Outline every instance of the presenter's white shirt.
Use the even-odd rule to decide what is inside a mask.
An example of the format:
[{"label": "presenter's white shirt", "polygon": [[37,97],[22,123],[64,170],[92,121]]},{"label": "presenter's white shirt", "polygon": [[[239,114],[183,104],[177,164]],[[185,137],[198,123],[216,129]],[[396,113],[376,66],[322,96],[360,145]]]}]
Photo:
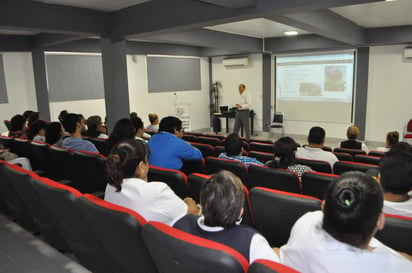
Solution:
[{"label": "presenter's white shirt", "polygon": [[187,212],[188,207],[185,202],[181,199],[170,189],[168,185],[162,182],[147,182],[141,179],[135,178],[127,178],[122,181],[121,188],[122,186],[121,192],[116,192],[116,188],[109,184],[106,187],[104,200],[133,210],[141,215],[148,221],[157,221],[172,226],[174,222],[184,216]]},{"label": "presenter's white shirt", "polygon": [[239,110],[246,110],[251,108],[251,98],[249,93],[245,90],[242,94],[240,94],[238,105],[239,104],[243,107]]},{"label": "presenter's white shirt", "polygon": [[315,160],[325,161],[329,163],[333,169],[333,167],[334,163],[338,161],[338,158],[331,152],[325,151],[320,148],[314,148],[307,146],[303,147],[300,147],[296,152],[296,158],[308,159]]},{"label": "presenter's white shirt", "polygon": [[280,247],[280,259],[282,263],[295,269],[303,273],[387,273],[401,273],[412,272],[412,262],[408,260],[373,237],[368,246],[375,248],[371,251],[357,248],[341,242],[335,239],[322,228],[322,222],[323,214],[320,210],[314,212],[308,212],[299,219],[292,228],[290,237],[286,245]]},{"label": "presenter's white shirt", "polygon": [[412,217],[412,197],[408,200],[403,202],[393,202],[384,200],[383,212],[389,214],[399,215],[401,216]]}]

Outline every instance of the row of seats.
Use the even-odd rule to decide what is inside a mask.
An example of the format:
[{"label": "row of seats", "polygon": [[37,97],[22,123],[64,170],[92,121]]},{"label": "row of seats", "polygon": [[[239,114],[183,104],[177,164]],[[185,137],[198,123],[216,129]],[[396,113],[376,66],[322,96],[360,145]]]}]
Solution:
[{"label": "row of seats", "polygon": [[106,184],[106,180],[104,171],[105,157],[101,154],[82,151],[76,151],[33,141],[25,139],[2,137],[3,145],[15,153],[22,157],[26,157],[30,160],[33,170],[42,175],[53,179],[59,181],[63,180],[83,193],[93,193],[105,190]]},{"label": "row of seats", "polygon": [[81,264],[93,272],[143,272],[147,273],[224,272],[236,273],[279,272],[298,272],[280,264],[263,260],[259,260],[249,266],[248,261],[236,251],[222,244],[197,237],[157,222],[148,222],[139,214],[126,208],[112,204],[90,194],[82,194],[73,188],[38,175],[0,160],[0,199],[3,203],[2,212],[14,217],[19,224],[33,232],[39,232],[48,243],[60,251],[73,254]]},{"label": "row of seats", "polygon": [[[187,174],[196,173],[214,173],[222,169],[230,170],[237,175],[249,189],[257,186],[261,186],[290,192],[307,194],[322,199],[324,191],[328,184],[324,181],[330,181],[335,177],[326,174],[331,172],[330,166],[327,162],[312,160],[298,160],[299,163],[311,166],[314,170],[325,174],[304,174],[301,184],[295,173],[287,170],[279,170],[256,166],[247,167],[243,164],[235,161],[219,159],[215,157],[209,157],[205,160],[197,161],[186,161],[183,167],[182,173],[164,170],[152,166],[149,172],[149,181],[164,181],[174,190],[177,195],[183,198],[189,196],[196,196],[187,183]],[[105,190],[106,184],[104,169],[105,157],[99,154],[70,150],[41,143],[33,142],[23,139],[7,139],[10,148],[21,156],[27,156],[32,163],[35,170],[39,171],[44,176],[57,180],[66,179],[68,183],[83,193],[93,193]],[[334,171],[337,175],[348,170],[360,170],[365,171],[376,166],[358,163],[340,161],[335,164]]]}]

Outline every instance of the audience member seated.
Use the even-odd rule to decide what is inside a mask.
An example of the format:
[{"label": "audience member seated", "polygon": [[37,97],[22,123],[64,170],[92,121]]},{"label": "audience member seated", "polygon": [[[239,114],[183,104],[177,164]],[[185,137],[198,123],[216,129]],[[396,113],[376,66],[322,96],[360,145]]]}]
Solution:
[{"label": "audience member seated", "polygon": [[362,272],[384,273],[391,272],[412,272],[412,263],[408,254],[401,254],[386,246],[373,237],[384,225],[384,215],[382,211],[383,203],[383,193],[379,184],[373,179],[360,172],[346,172],[330,184],[326,192],[322,211],[309,212],[298,219],[292,229],[288,243],[280,248],[280,258],[281,262],[301,272],[314,273],[328,272],[333,273]]},{"label": "audience member seated", "polygon": [[87,140],[83,140],[81,135],[82,125],[81,117],[77,114],[69,113],[71,114],[66,115],[63,121],[63,125],[66,131],[70,133],[70,137],[65,138],[62,143],[62,147],[75,150],[81,150],[91,152],[98,153],[98,151],[94,144]]},{"label": "audience member seated", "polygon": [[308,166],[295,163],[296,159],[295,154],[297,150],[298,145],[292,138],[288,137],[282,137],[275,142],[274,149],[274,159],[269,161],[264,164],[268,167],[278,169],[278,168],[285,169],[296,172],[301,180],[303,172],[314,171]]},{"label": "audience member seated", "polygon": [[[140,117],[138,117],[137,113],[133,112],[130,114],[130,118],[136,130],[136,137],[138,134],[142,140],[151,138],[151,135],[145,132],[144,128],[144,124]],[[137,131],[141,129],[143,130],[143,132],[137,132]],[[142,123],[140,126],[140,122]],[[141,125],[143,127],[140,127]],[[139,127],[137,127],[138,125]],[[137,140],[137,137],[136,138]]]},{"label": "audience member seated", "polygon": [[354,125],[351,126],[347,128],[347,140],[341,142],[340,145],[341,148],[355,149],[359,149],[365,151],[367,154],[369,151],[368,147],[364,143],[357,140],[360,132],[358,127]]},{"label": "audience member seated", "polygon": [[86,130],[87,132],[86,123],[87,121],[83,114],[78,114],[80,120],[81,128],[81,134],[82,136],[86,136]]},{"label": "audience member seated", "polygon": [[61,123],[62,123],[64,118],[68,113],[68,111],[66,110],[62,110],[59,115],[58,118],[58,119],[60,122]]},{"label": "audience member seated", "polygon": [[385,152],[388,152],[392,146],[398,143],[399,141],[399,132],[395,131],[391,131],[393,132],[388,132],[386,138],[386,146],[384,147],[379,147],[378,146],[377,151]]},{"label": "audience member seated", "polygon": [[159,128],[159,119],[158,115],[154,113],[150,113],[148,116],[150,123],[151,124],[146,127],[146,130],[151,131],[157,132]]},{"label": "audience member seated", "polygon": [[25,111],[24,111],[22,115],[26,120],[26,122],[28,122],[29,116],[33,113],[35,112],[31,110],[27,110]]},{"label": "audience member seated", "polygon": [[27,119],[27,126],[30,128],[33,124],[39,120],[40,120],[40,113],[38,112],[34,112],[32,111],[29,115]]},{"label": "audience member seated", "polygon": [[24,116],[18,114],[18,115],[13,116],[10,121],[10,130],[8,134],[9,137],[20,138],[27,138],[26,133],[26,129],[25,124],[26,126],[26,120],[24,117]]},{"label": "audience member seated", "polygon": [[298,148],[296,152],[296,157],[306,159],[319,160],[328,162],[331,166],[333,168],[334,163],[338,161],[338,158],[331,152],[326,151],[322,150],[325,142],[325,129],[316,126],[311,128],[309,132],[308,139],[309,144],[303,147]]},{"label": "audience member seated", "polygon": [[46,137],[45,139],[46,131],[47,129],[49,124],[45,121],[41,120],[36,120],[38,121],[33,122],[29,128],[27,133],[27,137],[29,140],[33,140],[33,141],[45,143]]},{"label": "audience member seated", "polygon": [[65,133],[61,124],[59,123],[61,122],[51,122],[47,128],[46,130],[45,137],[45,142],[51,145],[57,146],[60,147],[62,146],[63,138],[63,137]]},{"label": "audience member seated", "polygon": [[106,127],[104,125],[100,116],[96,115],[88,117],[88,118],[86,122],[87,128],[87,132],[86,130],[85,136],[88,136],[92,138],[99,138],[106,139],[108,138],[107,131]]},{"label": "audience member seated", "polygon": [[162,182],[147,182],[147,177],[149,169],[148,160],[149,150],[146,144],[142,141],[136,141],[132,139],[128,139],[120,142],[113,147],[111,154],[107,157],[106,164],[106,174],[109,183],[106,188],[105,193],[105,200],[131,209],[142,215],[147,221],[156,221],[171,225],[178,219],[188,213],[195,214],[199,214],[199,208],[192,198],[186,198],[182,200],[170,189],[168,185]]},{"label": "audience member seated", "polygon": [[117,121],[107,141],[106,142],[106,148],[107,152],[110,152],[112,148],[113,147],[118,143],[123,140],[130,139],[134,139],[136,131],[133,125],[131,120],[127,118],[124,118]]},{"label": "audience member seated", "polygon": [[412,189],[412,146],[407,143],[399,143],[394,145],[390,151],[384,154],[379,163],[379,177],[384,193],[384,205],[383,209],[384,213],[399,215],[403,216],[412,217],[412,198],[408,194]]},{"label": "audience member seated", "polygon": [[148,141],[143,138],[144,136],[144,125],[141,119],[142,118],[135,116],[137,117],[131,117],[131,120],[134,127],[136,131],[135,135],[135,139],[136,139],[147,142]]},{"label": "audience member seated", "polygon": [[202,153],[196,148],[192,146],[187,142],[181,139],[183,134],[182,121],[176,117],[169,116],[162,119],[159,125],[159,132],[151,137],[148,144],[151,149],[151,155],[149,161],[151,165],[172,169],[180,170],[183,165],[183,160],[198,160],[202,159]]},{"label": "audience member seated", "polygon": [[264,259],[278,262],[279,258],[265,238],[252,228],[245,225],[240,225],[245,200],[244,193],[240,179],[229,171],[222,171],[213,175],[204,184],[201,189],[200,196],[200,203],[203,216],[186,215],[175,223],[174,227],[197,236],[221,243],[233,248],[243,255],[250,263],[258,259]]},{"label": "audience member seated", "polygon": [[263,163],[254,158],[246,156],[242,156],[243,150],[243,142],[242,140],[237,133],[230,133],[226,138],[224,142],[225,150],[226,151],[220,154],[219,154],[218,158],[222,159],[233,160],[241,162],[249,166],[252,164],[259,165],[264,165]]}]

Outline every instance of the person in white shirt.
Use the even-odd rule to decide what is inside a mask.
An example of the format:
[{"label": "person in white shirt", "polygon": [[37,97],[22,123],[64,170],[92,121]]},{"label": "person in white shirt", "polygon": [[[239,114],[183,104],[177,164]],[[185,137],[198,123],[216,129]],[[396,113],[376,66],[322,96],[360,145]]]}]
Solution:
[{"label": "person in white shirt", "polygon": [[250,264],[255,260],[260,259],[264,259],[279,262],[279,258],[275,252],[270,246],[266,239],[251,227],[239,224],[244,210],[245,197],[241,180],[235,175],[228,171],[222,171],[212,175],[201,188],[200,197],[201,210],[204,216],[198,216],[186,215],[175,223],[174,227],[197,236],[218,242],[226,245],[236,250],[246,258]]},{"label": "person in white shirt", "polygon": [[405,253],[399,253],[372,237],[384,226],[384,216],[382,212],[383,202],[383,193],[379,184],[375,180],[361,172],[348,172],[343,174],[329,185],[325,195],[325,199],[322,206],[323,211],[308,212],[298,219],[293,227],[287,244],[280,248],[280,259],[282,263],[304,273],[336,273],[359,272],[365,273],[412,272],[412,257]]},{"label": "person in white shirt", "polygon": [[237,110],[233,132],[238,134],[241,127],[242,125],[246,133],[245,134],[246,138],[250,138],[250,131],[249,118],[251,105],[251,101],[250,94],[246,91],[246,87],[244,84],[240,84],[238,88],[240,96],[239,99],[238,103],[236,105]]},{"label": "person in white shirt", "polygon": [[87,128],[87,132],[86,130],[85,136],[88,136],[92,138],[97,138],[106,139],[108,138],[106,126],[103,124],[102,119],[100,116],[96,115],[89,117],[86,122]]},{"label": "person in white shirt", "polygon": [[325,131],[322,127],[315,126],[310,129],[308,137],[308,145],[304,147],[300,147],[296,152],[296,158],[310,159],[315,160],[319,160],[328,162],[331,166],[332,169],[334,164],[339,159],[331,152],[326,151],[322,150],[325,142]]},{"label": "person in white shirt", "polygon": [[357,126],[353,125],[351,126],[349,126],[347,130],[347,140],[341,142],[340,145],[341,148],[353,149],[357,149],[362,150],[366,152],[366,154],[369,153],[369,150],[365,143],[362,142],[357,140],[359,136],[360,132],[359,128]]},{"label": "person in white shirt", "polygon": [[391,150],[384,154],[379,163],[379,179],[384,191],[384,205],[383,209],[384,213],[410,217],[412,217],[412,197],[408,194],[412,189],[412,145],[402,142],[392,146]]},{"label": "person in white shirt", "polygon": [[178,219],[188,213],[195,214],[199,214],[199,208],[193,199],[188,197],[182,200],[170,189],[168,185],[162,182],[147,182],[147,178],[149,167],[147,158],[149,153],[149,150],[145,142],[131,139],[121,141],[113,147],[111,154],[107,157],[106,164],[106,174],[109,183],[106,188],[104,199],[109,202],[132,209],[141,215],[148,221],[156,221],[171,225]]}]

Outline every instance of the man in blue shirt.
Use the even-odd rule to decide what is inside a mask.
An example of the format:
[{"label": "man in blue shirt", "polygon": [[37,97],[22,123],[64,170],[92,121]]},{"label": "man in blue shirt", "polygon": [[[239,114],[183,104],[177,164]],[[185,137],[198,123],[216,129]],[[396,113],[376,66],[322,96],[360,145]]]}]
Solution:
[{"label": "man in blue shirt", "polygon": [[264,165],[263,163],[254,158],[246,156],[241,156],[242,152],[243,142],[241,138],[239,137],[237,133],[232,133],[226,137],[225,142],[225,151],[227,152],[221,153],[218,157],[221,159],[233,160],[238,161],[245,164],[249,167],[251,164],[260,165]]},{"label": "man in blue shirt", "polygon": [[82,139],[81,131],[82,129],[81,119],[80,119],[79,115],[70,113],[66,115],[63,120],[63,126],[66,132],[70,133],[71,136],[64,139],[62,145],[63,148],[72,149],[77,151],[81,150],[96,153],[100,153],[97,149],[94,144],[89,141]]},{"label": "man in blue shirt", "polygon": [[151,154],[149,160],[150,165],[172,169],[180,170],[183,165],[183,160],[200,160],[202,157],[202,153],[196,148],[192,146],[187,142],[181,139],[183,133],[181,120],[175,117],[169,116],[162,119],[159,125],[159,132],[151,137],[148,143],[151,150]]}]

